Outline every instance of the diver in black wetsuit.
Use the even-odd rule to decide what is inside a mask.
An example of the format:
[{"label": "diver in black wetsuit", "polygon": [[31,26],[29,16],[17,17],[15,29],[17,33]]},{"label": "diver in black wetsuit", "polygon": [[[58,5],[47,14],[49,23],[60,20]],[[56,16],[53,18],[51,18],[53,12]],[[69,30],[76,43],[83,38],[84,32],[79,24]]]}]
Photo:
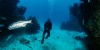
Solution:
[{"label": "diver in black wetsuit", "polygon": [[[50,19],[49,17],[47,21],[44,25],[44,29],[43,36],[41,42],[42,45],[44,42],[44,36],[45,38],[46,40],[49,36],[50,38],[50,31],[52,28],[52,24]],[[47,36],[45,37],[45,35],[47,32]]]}]

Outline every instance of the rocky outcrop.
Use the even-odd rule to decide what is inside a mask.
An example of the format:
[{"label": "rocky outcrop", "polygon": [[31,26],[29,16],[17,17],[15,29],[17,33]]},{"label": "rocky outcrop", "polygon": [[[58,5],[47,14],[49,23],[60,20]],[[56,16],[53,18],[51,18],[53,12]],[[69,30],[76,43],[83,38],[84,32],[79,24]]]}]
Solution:
[{"label": "rocky outcrop", "polygon": [[[78,20],[78,22],[80,25],[84,30],[88,36],[86,39],[88,40],[85,42],[87,47],[88,47],[88,50],[100,50],[100,0],[79,0],[81,1],[81,5],[80,3],[79,7],[77,3],[73,4],[75,5],[71,7],[70,10],[70,14],[77,18]],[[66,27],[65,23],[63,23],[64,27]]]},{"label": "rocky outcrop", "polygon": [[88,42],[89,50],[100,50],[100,46],[99,48],[100,44],[100,39],[99,41],[100,37],[100,1],[98,0],[90,0],[90,2],[89,2],[86,0],[80,0],[83,2],[80,6],[80,9],[82,14],[84,18],[84,22],[85,22],[83,26],[88,36]]},{"label": "rocky outcrop", "polygon": [[31,33],[32,34],[36,33],[40,30],[40,26],[37,19],[35,18],[37,17],[32,17],[30,16],[28,20],[32,20],[32,24],[27,24],[26,26],[26,30],[25,30],[27,33]]}]

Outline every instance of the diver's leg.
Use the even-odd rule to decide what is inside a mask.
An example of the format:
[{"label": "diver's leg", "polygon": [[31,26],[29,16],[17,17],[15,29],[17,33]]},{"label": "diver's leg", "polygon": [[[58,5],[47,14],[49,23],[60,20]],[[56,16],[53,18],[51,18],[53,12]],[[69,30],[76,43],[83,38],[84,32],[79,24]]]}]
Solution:
[{"label": "diver's leg", "polygon": [[46,31],[44,29],[43,36],[41,42],[42,45],[44,43],[44,39]]},{"label": "diver's leg", "polygon": [[48,30],[47,33],[47,35],[45,39],[48,39],[46,38],[50,37],[50,30]]}]

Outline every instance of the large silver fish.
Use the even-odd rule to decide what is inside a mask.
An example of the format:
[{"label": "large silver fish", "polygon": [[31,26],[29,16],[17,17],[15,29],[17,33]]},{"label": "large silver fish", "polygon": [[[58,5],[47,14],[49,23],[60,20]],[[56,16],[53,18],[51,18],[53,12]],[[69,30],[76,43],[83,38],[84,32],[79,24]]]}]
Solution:
[{"label": "large silver fish", "polygon": [[33,20],[28,20],[30,21],[19,21],[12,24],[7,28],[10,30],[16,29],[19,28],[24,27],[29,23],[33,23],[31,21]]}]

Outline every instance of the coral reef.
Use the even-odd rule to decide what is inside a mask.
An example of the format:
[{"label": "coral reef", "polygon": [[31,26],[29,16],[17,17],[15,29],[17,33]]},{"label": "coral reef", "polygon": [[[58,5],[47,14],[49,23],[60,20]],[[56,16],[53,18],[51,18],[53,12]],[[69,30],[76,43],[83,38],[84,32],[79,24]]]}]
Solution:
[{"label": "coral reef", "polygon": [[[70,14],[77,18],[78,20],[78,22],[82,28],[83,28],[85,32],[88,36],[86,39],[87,39],[86,44],[86,45],[88,48],[88,50],[100,50],[100,46],[99,48],[100,44],[100,39],[99,41],[100,37],[100,0],[80,0],[81,2],[81,3],[79,6],[77,3],[73,4],[75,5],[71,7],[70,10]],[[66,27],[66,23],[61,24],[65,26],[62,27]]]},{"label": "coral reef", "polygon": [[[12,23],[14,19],[13,18],[14,16],[13,15],[15,10],[17,6],[17,2],[18,4],[19,0],[0,0],[0,18],[2,18],[2,20],[0,20],[0,24],[3,24],[4,26],[0,28],[1,32],[0,33],[0,43],[5,42],[4,41],[4,39],[8,37],[6,36],[9,36],[11,34],[7,28],[9,25],[10,24]],[[5,21],[5,19],[6,19],[6,20]],[[9,33],[8,34],[8,32],[9,32]],[[1,42],[1,41],[2,41],[3,42]]]},{"label": "coral reef", "polygon": [[20,43],[23,44],[29,44],[30,42],[30,41],[24,38],[22,38],[21,40],[20,38]]},{"label": "coral reef", "polygon": [[37,33],[38,31],[39,29],[40,31],[40,26],[36,18],[37,17],[32,17],[30,16],[28,20],[32,20],[32,24],[27,24],[26,27],[26,32],[29,33]]},{"label": "coral reef", "polygon": [[61,28],[62,30],[75,31],[80,32],[84,32],[84,30],[83,30],[78,22],[77,18],[73,17],[75,16],[69,16],[71,17],[69,21],[68,22],[64,22],[61,24]]},{"label": "coral reef", "polygon": [[84,17],[84,28],[88,36],[89,42],[88,40],[89,46],[89,50],[100,50],[99,45],[100,47],[100,39],[99,41],[100,35],[100,24],[99,26],[100,22],[100,15],[99,17],[100,9],[100,1],[98,0],[90,0],[90,2],[89,2],[86,0],[82,0],[83,3],[80,5],[80,9],[83,17]]},{"label": "coral reef", "polygon": [[82,25],[83,28],[88,36],[88,38],[87,45],[89,50],[100,50],[99,45],[100,47],[100,39],[99,41],[100,35],[100,14],[99,16],[100,10],[100,1],[98,0],[90,0],[88,3],[88,0],[81,0],[82,3],[81,3],[79,7],[80,9],[80,17],[84,18],[82,19],[84,22]]},{"label": "coral reef", "polygon": [[[0,43],[4,43],[5,41],[9,36],[10,35],[12,34],[17,36],[18,35],[26,31],[26,32],[32,32],[30,33],[34,32],[32,33],[37,32],[37,29],[38,31],[40,27],[38,23],[36,18],[34,17],[31,19],[34,21],[31,21],[35,24],[29,24],[26,26],[28,27],[22,28],[12,30],[8,30],[8,27],[13,23],[19,21],[25,21],[26,20],[24,16],[24,14],[26,11],[26,7],[22,6],[17,6],[17,5],[19,2],[19,0],[0,0],[0,25],[4,25],[2,26],[0,26]],[[1,47],[3,45],[1,44],[0,44]],[[26,28],[26,30],[24,29]]]},{"label": "coral reef", "polygon": [[83,17],[80,17],[80,11],[79,7],[77,3],[74,4],[74,5],[70,7],[70,20],[67,22],[62,23],[61,25],[61,29],[72,31],[74,31],[83,32],[84,30],[82,28],[83,21]]}]

